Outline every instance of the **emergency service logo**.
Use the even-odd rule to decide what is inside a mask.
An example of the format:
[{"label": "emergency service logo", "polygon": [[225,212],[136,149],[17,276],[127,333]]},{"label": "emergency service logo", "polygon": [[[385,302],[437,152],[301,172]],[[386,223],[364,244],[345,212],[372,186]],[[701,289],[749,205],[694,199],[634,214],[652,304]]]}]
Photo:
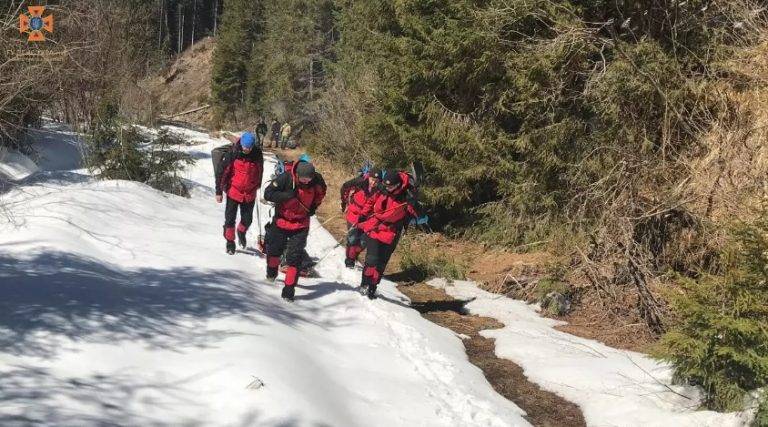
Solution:
[{"label": "emergency service logo", "polygon": [[42,16],[45,12],[45,6],[28,6],[28,14],[22,13],[19,17],[19,29],[21,34],[28,34],[28,41],[37,42],[45,41],[45,36],[44,32],[53,33],[54,29],[54,19],[52,14],[48,14],[47,16]]}]

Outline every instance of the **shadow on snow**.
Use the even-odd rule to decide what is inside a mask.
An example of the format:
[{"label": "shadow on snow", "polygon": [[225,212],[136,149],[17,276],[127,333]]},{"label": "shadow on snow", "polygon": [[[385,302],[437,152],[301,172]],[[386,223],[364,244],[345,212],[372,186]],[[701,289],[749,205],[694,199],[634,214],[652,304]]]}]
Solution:
[{"label": "shadow on snow", "polygon": [[[292,326],[302,323],[314,323],[312,311],[321,307],[287,310],[277,296],[262,292],[265,286],[240,273],[187,267],[165,270],[148,268],[124,270],[91,259],[58,252],[43,253],[23,261],[0,251],[0,351],[12,354],[49,357],[55,354],[59,337],[96,342],[112,343],[122,340],[141,341],[151,347],[178,350],[189,347],[204,348],[214,345],[219,341],[238,332],[205,328],[206,320],[236,315],[255,323],[263,323],[268,318]],[[321,327],[333,327],[337,325],[324,322]]]},{"label": "shadow on snow", "polygon": [[[330,305],[306,307],[287,305],[278,299],[277,292],[265,293],[266,285],[234,272],[187,267],[166,270],[152,269],[123,270],[96,260],[59,252],[42,253],[23,260],[0,251],[0,352],[22,356],[55,357],[62,336],[77,341],[112,344],[124,340],[138,341],[150,347],[180,351],[216,346],[223,340],[241,332],[208,329],[205,321],[233,315],[256,324],[270,319],[295,327],[303,323],[329,328],[344,324],[344,319],[316,321],[318,312],[327,309]],[[170,408],[195,399],[185,386],[210,372],[191,372],[189,377],[165,382],[145,380],[119,371],[107,374],[99,373],[69,377],[39,366],[19,362],[0,371],[0,426],[53,425],[164,425],[135,402],[142,402],[154,408]],[[249,426],[254,424],[287,427],[308,424],[295,418],[269,419],[253,410],[235,425]],[[205,424],[191,416],[173,424],[195,426]],[[320,286],[315,290],[323,294],[343,288],[340,283],[328,288]],[[61,401],[76,401],[80,410],[72,411]]]},{"label": "shadow on snow", "polygon": [[[145,425],[159,426],[170,425],[199,426],[208,425],[212,420],[202,421],[194,413],[168,422],[163,410],[171,410],[179,404],[185,404],[199,396],[191,396],[189,391],[183,388],[186,384],[194,381],[206,373],[198,373],[182,379],[164,382],[144,382],[134,376],[118,373],[107,375],[98,374],[74,378],[60,377],[44,368],[21,365],[11,367],[10,371],[0,373],[0,386],[2,410],[0,414],[0,425],[7,427],[40,425],[59,426],[108,426]],[[270,419],[253,409],[231,426],[249,426],[258,425],[278,427],[290,427],[302,425],[327,426],[321,423],[311,424],[293,417],[281,419]],[[76,401],[80,410],[74,411],[61,405],[61,401]],[[165,419],[159,419],[136,402],[141,402],[156,409],[152,412],[163,414]]]}]

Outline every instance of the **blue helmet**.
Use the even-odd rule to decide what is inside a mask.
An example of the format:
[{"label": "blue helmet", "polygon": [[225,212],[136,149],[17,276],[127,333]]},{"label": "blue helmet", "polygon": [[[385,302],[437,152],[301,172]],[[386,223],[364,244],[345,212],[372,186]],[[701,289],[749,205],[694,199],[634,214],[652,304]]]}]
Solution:
[{"label": "blue helmet", "polygon": [[311,163],[311,160],[309,155],[305,153],[303,154],[301,154],[298,159],[299,162],[304,162]]},{"label": "blue helmet", "polygon": [[247,149],[251,149],[254,145],[256,140],[253,134],[249,132],[244,132],[246,133],[243,133],[240,139],[240,144],[242,148]]},{"label": "blue helmet", "polygon": [[373,165],[371,161],[367,160],[366,160],[360,170],[360,174],[363,175],[368,175],[373,169]]}]

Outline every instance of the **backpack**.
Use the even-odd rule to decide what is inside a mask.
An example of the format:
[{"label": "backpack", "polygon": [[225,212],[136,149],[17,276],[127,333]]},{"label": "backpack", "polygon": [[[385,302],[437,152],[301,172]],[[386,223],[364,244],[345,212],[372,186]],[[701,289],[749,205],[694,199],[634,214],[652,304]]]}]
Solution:
[{"label": "backpack", "polygon": [[230,143],[214,148],[211,152],[211,156],[213,164],[214,172],[214,176],[218,179],[223,173],[223,165],[225,157],[227,153],[231,152],[234,146],[234,143]]}]

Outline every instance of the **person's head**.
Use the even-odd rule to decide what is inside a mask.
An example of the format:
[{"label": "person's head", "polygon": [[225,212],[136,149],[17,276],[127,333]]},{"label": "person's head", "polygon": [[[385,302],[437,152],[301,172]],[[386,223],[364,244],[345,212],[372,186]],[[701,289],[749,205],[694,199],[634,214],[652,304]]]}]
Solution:
[{"label": "person's head", "polygon": [[382,186],[388,193],[392,193],[396,191],[402,184],[402,180],[398,171],[393,169],[385,170],[382,182]]},{"label": "person's head", "polygon": [[305,185],[310,184],[315,177],[315,168],[312,163],[301,161],[296,166],[296,172],[297,178],[300,184]]},{"label": "person's head", "polygon": [[374,187],[378,185],[381,179],[381,177],[382,173],[380,169],[372,169],[367,173],[368,178],[368,182],[370,187]]},{"label": "person's head", "polygon": [[255,138],[253,134],[249,132],[242,133],[240,140],[240,145],[244,153],[248,154],[253,148],[255,144]]}]

